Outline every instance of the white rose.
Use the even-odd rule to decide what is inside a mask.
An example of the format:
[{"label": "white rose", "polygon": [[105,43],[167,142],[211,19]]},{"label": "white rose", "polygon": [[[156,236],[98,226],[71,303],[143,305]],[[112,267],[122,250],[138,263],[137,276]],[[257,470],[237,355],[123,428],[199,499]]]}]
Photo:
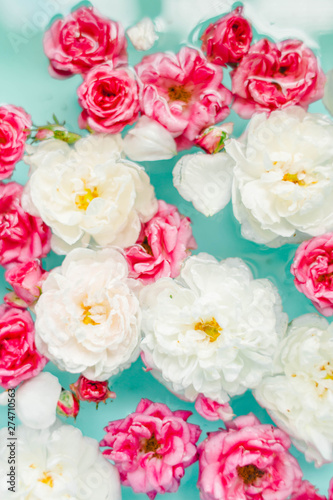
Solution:
[{"label": "white rose", "polygon": [[[44,430],[35,430],[22,426],[17,427],[16,446],[15,491],[9,491],[8,477],[0,474],[0,496],[2,500],[97,500],[121,500],[121,495],[119,475],[116,468],[103,457],[99,450],[98,442],[92,438],[84,437],[79,429],[69,425],[62,425],[58,423],[54,426]],[[7,429],[3,428],[0,432],[0,470],[9,470],[8,463],[10,450],[8,446]]]},{"label": "white rose", "polygon": [[149,18],[145,17],[135,25],[127,30],[127,34],[135,49],[142,51],[148,50],[153,47],[154,43],[158,39],[158,35],[156,34],[153,21]]},{"label": "white rose", "polygon": [[73,373],[81,373],[89,379],[103,381],[130,365],[137,357],[140,338],[140,325],[141,315],[138,301],[131,288],[137,286],[137,282],[127,278],[128,270],[124,257],[116,249],[105,249],[98,251],[83,249],[76,249],[69,253],[59,268],[53,269],[43,283],[41,296],[36,306],[35,340],[38,350],[55,363],[60,369]]},{"label": "white rose", "polygon": [[124,139],[124,152],[131,160],[140,161],[151,161],[169,159],[177,154],[177,146],[170,132],[154,120],[144,115],[138,121],[134,127],[130,129]]},{"label": "white rose", "polygon": [[178,279],[163,278],[143,289],[140,296],[143,313],[142,329],[145,335],[141,345],[145,360],[155,376],[174,392],[192,401],[201,393],[210,398],[223,404],[232,396],[244,393],[247,389],[256,387],[260,382],[264,374],[269,372],[276,347],[286,328],[287,318],[282,311],[280,298],[274,286],[266,279],[254,280],[248,267],[241,259],[231,258],[219,262],[207,254],[201,254],[188,258]]},{"label": "white rose", "polygon": [[22,204],[25,210],[42,218],[45,223],[51,227],[53,233],[52,248],[58,253],[64,254],[73,248],[86,246],[90,243],[102,246],[115,245],[125,247],[135,243],[139,235],[142,222],[147,222],[157,211],[157,202],[149,178],[142,168],[135,164],[120,158],[121,140],[118,136],[99,134],[93,134],[88,137],[82,138],[72,147],[62,141],[52,139],[42,142],[36,146],[30,146],[25,160],[31,167],[31,174],[22,198]]},{"label": "white rose", "polygon": [[192,202],[195,208],[206,216],[211,216],[215,214],[225,207],[230,200],[234,161],[227,153],[208,154],[202,153],[197,153],[183,156],[177,163],[173,171],[173,184],[183,198],[188,201]]},{"label": "white rose", "polygon": [[333,188],[333,123],[324,115],[306,113],[301,107],[291,107],[284,110],[275,111],[267,118],[265,114],[257,114],[251,120],[244,136],[238,140],[232,139],[226,142],[226,149],[236,162],[233,185],[232,198],[234,214],[242,226],[242,235],[247,239],[274,247],[287,243],[296,243],[317,235],[333,230],[333,199],[331,195]]},{"label": "white rose", "polygon": [[17,415],[21,422],[23,424],[34,429],[44,429],[54,424],[56,420],[56,410],[61,391],[61,386],[57,377],[48,372],[41,372],[35,377],[22,383],[16,391],[16,409]]},{"label": "white rose", "polygon": [[295,446],[303,452],[308,461],[314,460],[317,467],[326,462],[333,462],[333,324],[329,325],[326,319],[322,318],[315,314],[306,314],[292,321],[285,338],[278,349],[274,367],[274,375],[265,378],[255,392],[255,396],[258,401],[268,412],[277,425],[290,434]]}]

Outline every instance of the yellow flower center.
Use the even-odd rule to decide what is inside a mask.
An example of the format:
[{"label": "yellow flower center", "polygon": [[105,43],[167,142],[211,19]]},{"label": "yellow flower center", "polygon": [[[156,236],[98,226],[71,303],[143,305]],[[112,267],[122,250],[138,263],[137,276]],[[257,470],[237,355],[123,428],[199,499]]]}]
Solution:
[{"label": "yellow flower center", "polygon": [[283,178],[282,180],[291,182],[300,186],[305,186],[306,184],[304,180],[302,179],[298,179],[298,174],[294,174],[286,173]]},{"label": "yellow flower center", "polygon": [[251,464],[241,467],[242,466],[237,466],[237,473],[239,478],[241,478],[246,485],[251,485],[255,482],[257,478],[259,478],[263,477],[265,473],[264,471],[259,469],[256,465],[252,464]]},{"label": "yellow flower center", "polygon": [[202,320],[196,323],[194,327],[194,330],[199,330],[204,332],[209,339],[210,342],[215,342],[220,335],[222,331],[222,329],[215,319],[214,317],[207,321],[202,321]]},{"label": "yellow flower center", "polygon": [[183,85],[179,85],[177,86],[173,86],[168,89],[168,94],[170,101],[182,101],[186,103],[188,103],[191,98],[191,92],[186,89]]},{"label": "yellow flower center", "polygon": [[331,366],[330,362],[327,362],[326,364],[320,367],[320,370],[326,372],[326,377],[325,375],[324,380],[333,380],[333,369]]},{"label": "yellow flower center", "polygon": [[84,312],[82,322],[86,325],[90,324],[92,325],[96,325],[100,323],[94,321],[91,317],[91,313],[90,311],[92,307],[93,306],[84,306],[84,304],[81,304],[81,306]]},{"label": "yellow flower center", "polygon": [[40,480],[39,478],[38,481],[49,486],[49,487],[53,488],[54,484],[53,478],[52,477],[49,472],[43,472],[43,476]]},{"label": "yellow flower center", "polygon": [[90,187],[85,189],[85,194],[83,195],[76,194],[75,203],[77,207],[81,210],[87,210],[88,207],[91,201],[99,196],[98,192],[97,187],[94,187],[91,191]]}]

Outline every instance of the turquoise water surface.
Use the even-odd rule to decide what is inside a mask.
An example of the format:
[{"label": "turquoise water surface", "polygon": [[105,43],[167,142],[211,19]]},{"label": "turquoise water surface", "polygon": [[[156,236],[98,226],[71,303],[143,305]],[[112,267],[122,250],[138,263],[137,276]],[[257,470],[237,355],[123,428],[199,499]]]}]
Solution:
[{"label": "turquoise water surface", "polygon": [[[42,35],[45,28],[56,14],[67,13],[78,3],[71,0],[36,1],[17,0],[5,1],[0,2],[0,103],[8,103],[21,106],[32,115],[34,124],[42,124],[51,119],[54,112],[72,130],[78,132],[77,118],[81,110],[77,102],[76,89],[82,80],[79,76],[64,80],[56,80],[50,77],[47,70],[48,62],[43,52]],[[302,314],[316,311],[308,299],[296,290],[289,270],[296,248],[290,244],[278,249],[271,249],[249,242],[241,237],[239,224],[233,217],[231,204],[214,217],[206,218],[181,198],[172,184],[172,170],[179,156],[173,160],[143,163],[156,189],[157,197],[177,205],[181,213],[190,217],[199,251],[205,251],[220,259],[232,256],[241,257],[250,266],[255,278],[269,277],[278,288],[282,298],[284,309],[290,320]],[[199,47],[198,34],[208,23],[230,9],[230,1],[196,0],[94,0],[93,4],[102,14],[122,23],[126,29],[147,15],[154,20],[158,29],[159,39],[151,50],[145,53],[135,51],[129,41],[128,47],[130,64],[138,63],[144,54],[168,50],[178,51],[182,45],[188,44]],[[278,41],[289,37],[302,38],[318,55],[325,73],[333,67],[332,47],[333,43],[333,2],[329,0],[318,0],[314,3],[305,1],[245,0],[245,12],[257,29],[257,36],[269,36]],[[97,411],[94,404],[82,404],[76,424],[85,434],[100,440],[104,434],[103,427],[111,420],[122,418],[133,411],[142,397],[165,403],[173,410],[181,408],[194,411],[190,421],[201,426],[203,439],[207,431],[216,430],[220,424],[207,422],[196,414],[193,404],[183,402],[171,394],[148,373],[143,372],[142,364],[139,360],[115,380],[111,388],[118,394],[115,400],[99,407]],[[303,454],[292,448],[292,453],[297,457],[307,479],[319,488],[321,493],[327,493],[328,483],[333,474],[333,465],[329,464],[318,469],[305,461]],[[189,498],[197,500],[199,495],[196,485],[198,468],[196,464],[187,470],[178,492],[168,498],[178,500]],[[232,401],[233,410],[238,416],[252,411],[265,423],[271,422],[266,412],[256,403],[251,394],[247,394]],[[45,369],[58,376],[64,388],[77,379],[76,375],[61,372],[50,362]],[[27,166],[21,162],[17,167],[13,179],[23,184],[27,181]],[[239,136],[247,123],[232,112],[227,121],[235,121],[234,136]],[[51,254],[43,263],[48,270],[61,263],[62,257]],[[144,495],[135,495],[130,488],[123,488],[123,499],[148,498]],[[318,102],[310,106],[310,111],[327,113],[322,103]],[[0,408],[1,426],[7,426],[6,409]],[[1,269],[1,294],[7,293]],[[224,83],[228,86],[229,79],[227,74]]]}]

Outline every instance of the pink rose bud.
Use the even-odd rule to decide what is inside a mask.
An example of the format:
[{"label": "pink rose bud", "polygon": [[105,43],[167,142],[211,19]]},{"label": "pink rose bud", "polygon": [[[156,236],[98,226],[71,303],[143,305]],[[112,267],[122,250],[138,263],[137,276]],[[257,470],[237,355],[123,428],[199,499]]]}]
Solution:
[{"label": "pink rose bud", "polygon": [[79,412],[80,404],[78,399],[70,390],[62,390],[57,405],[57,412],[58,416],[73,417],[75,420]]},{"label": "pink rose bud", "polygon": [[47,128],[38,128],[38,129],[34,138],[36,142],[37,141],[42,141],[54,137],[54,132],[51,130]]},{"label": "pink rose bud", "polygon": [[195,140],[195,145],[201,147],[205,152],[210,154],[214,154],[218,153],[224,149],[225,142],[229,137],[233,130],[233,124],[231,121],[220,126],[214,126],[206,128]]},{"label": "pink rose bud", "polygon": [[108,381],[92,381],[88,379],[81,374],[79,378],[75,383],[70,385],[70,388],[74,393],[77,398],[82,401],[95,402],[97,408],[99,403],[102,402],[106,403],[106,399],[110,398],[114,399],[116,396],[116,394],[108,389]]},{"label": "pink rose bud", "polygon": [[234,416],[232,409],[228,402],[224,404],[220,404],[210,398],[206,397],[202,394],[199,394],[196,399],[195,404],[195,409],[201,416],[207,420],[212,421],[221,420],[225,422],[231,420]]},{"label": "pink rose bud", "polygon": [[4,297],[4,301],[7,305],[24,309],[28,308],[29,306],[27,303],[16,295],[15,292],[8,292]]},{"label": "pink rose bud", "polygon": [[11,105],[0,106],[0,180],[11,177],[16,164],[23,157],[26,140],[29,134],[31,125],[32,125],[31,118],[22,108]]},{"label": "pink rose bud", "polygon": [[202,50],[207,53],[207,58],[213,63],[225,66],[227,64],[237,64],[248,51],[252,40],[252,34],[251,25],[242,15],[243,7],[237,7],[234,11],[218,20],[216,23],[212,24],[206,29],[201,37],[202,42]]},{"label": "pink rose bud", "polygon": [[36,259],[18,265],[7,270],[5,274],[5,279],[12,287],[17,297],[26,303],[26,308],[36,303],[41,293],[41,289],[42,283],[49,273],[42,269],[40,261]]},{"label": "pink rose bud", "polygon": [[82,137],[80,135],[72,132],[69,132],[66,128],[61,125],[57,124],[49,124],[51,125],[42,126],[38,128],[36,133],[34,137],[34,141],[41,141],[52,138],[56,139],[61,140],[69,144],[73,144]]},{"label": "pink rose bud", "polygon": [[47,31],[44,36],[44,51],[50,62],[49,73],[56,78],[66,78],[78,73],[85,74],[90,68],[108,61],[112,61],[114,67],[127,63],[126,40],[123,28],[120,24],[116,22],[101,16],[93,7],[88,7],[84,6],[79,8],[62,19],[57,19]]}]

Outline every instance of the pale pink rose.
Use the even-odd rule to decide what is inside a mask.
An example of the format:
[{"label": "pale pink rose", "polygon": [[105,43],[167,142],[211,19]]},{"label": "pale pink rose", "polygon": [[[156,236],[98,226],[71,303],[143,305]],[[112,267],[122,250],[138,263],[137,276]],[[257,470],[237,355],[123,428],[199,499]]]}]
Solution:
[{"label": "pale pink rose", "polygon": [[80,410],[80,404],[78,399],[71,391],[63,389],[58,400],[57,407],[56,411],[59,416],[68,417],[73,417],[75,420]]},{"label": "pale pink rose", "polygon": [[206,397],[202,394],[199,394],[195,401],[195,409],[201,416],[207,420],[212,421],[221,420],[225,422],[231,420],[235,416],[229,403],[221,404],[215,401],[210,398]]},{"label": "pale pink rose", "polygon": [[210,154],[214,154],[218,153],[224,149],[225,142],[233,130],[233,123],[229,122],[219,126],[215,126],[209,127],[202,132],[195,140],[195,145],[202,148],[206,153]]},{"label": "pale pink rose", "polygon": [[127,69],[113,69],[112,63],[105,63],[91,69],[85,77],[84,81],[79,87],[77,91],[79,99],[79,103],[83,110],[79,118],[79,127],[84,128],[88,126],[93,130],[98,132],[115,133],[120,132],[127,125],[131,124],[138,119],[139,109],[138,83]]},{"label": "pale pink rose", "polygon": [[4,266],[8,268],[18,264],[26,262],[36,258],[41,258],[46,256],[50,249],[51,230],[43,222],[41,218],[33,216],[24,211],[21,205],[21,198],[23,187],[15,182],[11,182],[6,184],[0,184],[0,265]]},{"label": "pale pink rose", "polygon": [[42,283],[49,273],[43,270],[39,260],[35,259],[36,260],[31,260],[11,268],[6,271],[5,276],[6,281],[11,285],[17,297],[26,303],[26,307],[33,305],[38,299],[41,293],[41,289]]},{"label": "pale pink rose", "polygon": [[307,481],[302,481],[301,485],[290,498],[290,500],[326,500],[326,497],[317,493],[318,490],[310,483]]},{"label": "pale pink rose", "polygon": [[151,402],[147,399],[142,399],[135,412],[123,419],[112,422],[105,428],[107,433],[100,446],[112,448],[104,451],[103,455],[114,462],[119,472],[123,484],[131,487],[135,493],[146,493],[151,500],[159,493],[173,492],[177,491],[186,468],[197,460],[197,451],[196,444],[201,432],[199,426],[186,422],[192,412],[180,410],[173,412],[164,404]]},{"label": "pale pink rose", "polygon": [[238,7],[229,14],[221,18],[216,22],[208,26],[201,37],[202,42],[202,50],[207,54],[207,58],[213,63],[222,65],[239,63],[242,58],[249,50],[252,39],[252,33],[251,26],[247,20],[242,16],[243,7]]},{"label": "pale pink rose", "polygon": [[270,499],[279,500],[285,500],[301,486],[302,472],[297,461],[288,451],[291,444],[289,437],[281,430],[269,424],[263,424],[252,414],[235,418],[232,422],[226,423],[227,429],[209,433],[208,437],[199,445],[199,475],[198,486],[200,490],[200,496],[202,500],[228,500],[232,498],[237,499],[266,500]]},{"label": "pale pink rose", "polygon": [[181,265],[183,260],[190,255],[190,249],[197,248],[190,224],[190,219],[181,215],[176,206],[168,204],[164,200],[159,200],[158,205],[158,211],[151,220],[142,225],[142,229],[137,244],[127,248],[124,252],[126,258],[129,266],[129,277],[139,279],[145,284],[151,283],[162,277],[175,277],[179,275]]},{"label": "pale pink rose", "polygon": [[231,72],[232,84],[232,91],[236,97],[232,107],[242,118],[249,119],[256,112],[270,112],[276,109],[282,109],[294,105],[299,105],[306,109],[310,103],[322,98],[324,93],[325,76],[314,53],[302,42],[298,40],[286,40],[276,44],[266,39],[262,39],[250,47],[248,54],[244,56],[238,67]]},{"label": "pale pink rose", "polygon": [[21,382],[29,379],[37,375],[44,367],[48,360],[37,351],[35,344],[35,336],[34,323],[28,311],[2,304],[0,307],[0,385],[6,389],[15,387]]},{"label": "pale pink rose", "polygon": [[29,134],[31,125],[32,125],[31,118],[22,108],[11,105],[2,105],[0,108],[0,180],[11,177],[16,164],[23,157],[26,140]]},{"label": "pale pink rose", "polygon": [[120,24],[116,22],[101,16],[94,7],[81,7],[64,18],[56,20],[45,34],[43,42],[45,54],[50,59],[49,73],[56,78],[66,78],[78,73],[84,74],[91,68],[97,65],[110,60],[113,62],[114,67],[127,63],[126,40],[123,28]]},{"label": "pale pink rose", "polygon": [[199,51],[188,47],[183,47],[178,54],[168,53],[158,53],[146,56],[142,60],[135,68],[142,85],[141,94],[141,109],[142,113],[155,120],[165,127],[175,138],[178,148],[182,149],[190,147],[198,134],[205,128],[225,119],[230,112],[229,105],[232,99],[232,93],[221,84],[223,75],[222,68],[208,62]]},{"label": "pale pink rose", "polygon": [[333,233],[326,233],[326,234],[316,237],[302,243],[297,250],[291,268],[291,272],[295,277],[294,282],[297,289],[312,301],[313,304],[321,314],[328,316],[333,315]]},{"label": "pale pink rose", "polygon": [[76,396],[78,400],[91,402],[95,402],[97,406],[101,402],[105,402],[109,398],[115,398],[116,394],[108,389],[108,381],[93,381],[88,379],[82,375],[80,375],[79,379],[74,383],[70,385],[70,388]]}]

